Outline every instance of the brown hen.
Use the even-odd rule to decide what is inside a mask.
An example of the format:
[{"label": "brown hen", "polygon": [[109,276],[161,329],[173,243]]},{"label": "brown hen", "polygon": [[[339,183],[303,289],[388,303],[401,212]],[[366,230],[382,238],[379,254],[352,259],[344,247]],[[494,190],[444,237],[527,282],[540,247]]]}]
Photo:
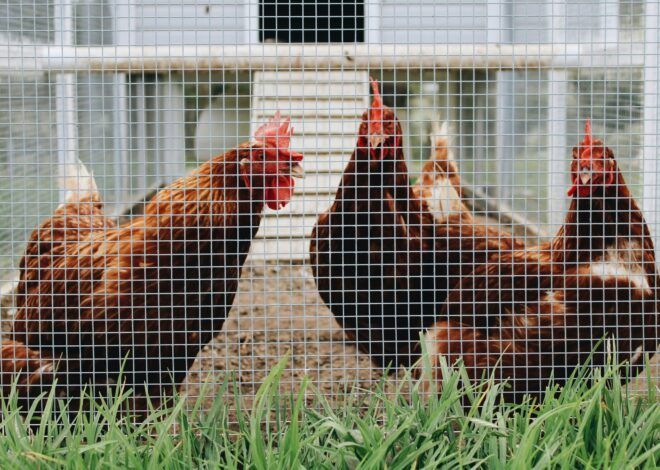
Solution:
[{"label": "brown hen", "polygon": [[348,336],[378,365],[411,365],[418,356],[415,346],[423,329],[433,323],[450,287],[490,256],[522,246],[508,234],[474,224],[469,214],[455,214],[441,221],[435,220],[424,201],[415,195],[410,184],[403,150],[401,127],[393,111],[383,105],[375,81],[373,85],[374,96],[372,105],[363,115],[356,147],[345,170],[334,201],[328,210],[319,217],[313,231],[310,247],[311,265],[320,295]]},{"label": "brown hen", "polygon": [[23,355],[31,361],[26,364],[3,357],[1,375],[5,388],[14,372],[24,384],[37,383],[40,370],[56,377],[60,386],[69,391],[89,382],[99,389],[116,382],[123,362],[123,377],[134,392],[133,410],[145,411],[147,393],[156,406],[183,380],[198,353],[220,330],[233,301],[242,267],[260,223],[263,205],[278,209],[288,204],[294,185],[291,175],[297,175],[302,155],[289,151],[291,128],[288,119],[281,120],[278,115],[256,131],[254,140],[209,161],[188,176],[160,191],[145,207],[144,214],[119,227],[105,217],[96,191],[68,202],[61,207],[32,234],[22,261],[17,297],[17,312],[13,327],[13,343],[4,342],[2,353]]},{"label": "brown hen", "polygon": [[[492,373],[497,381],[509,379],[511,386],[505,394],[507,400],[520,401],[527,393],[539,397],[553,376],[560,385],[596,349],[591,363],[600,367],[606,360],[606,346],[608,339],[618,354],[617,360],[630,362],[633,373],[643,366],[644,355],[656,353],[658,337],[658,276],[652,239],[640,208],[632,196],[616,163],[612,151],[597,140],[592,140],[590,126],[587,122],[586,136],[581,145],[573,150],[571,200],[565,222],[552,242],[524,251],[503,254],[478,267],[450,292],[440,314],[441,319],[427,332],[426,343],[432,366],[437,366],[443,355],[450,364],[461,358],[473,379]],[[435,379],[441,380],[439,367]]]}]

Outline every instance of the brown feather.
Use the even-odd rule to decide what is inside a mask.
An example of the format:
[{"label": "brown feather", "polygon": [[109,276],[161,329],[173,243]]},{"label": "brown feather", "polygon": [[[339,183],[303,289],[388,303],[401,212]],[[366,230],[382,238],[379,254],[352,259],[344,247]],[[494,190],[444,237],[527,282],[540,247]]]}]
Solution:
[{"label": "brown feather", "polygon": [[56,370],[56,362],[52,359],[35,350],[31,350],[24,345],[10,340],[3,340],[0,344],[0,388],[5,399],[9,397],[12,387],[15,386],[19,406],[26,410],[39,395],[49,393],[53,384]]}]

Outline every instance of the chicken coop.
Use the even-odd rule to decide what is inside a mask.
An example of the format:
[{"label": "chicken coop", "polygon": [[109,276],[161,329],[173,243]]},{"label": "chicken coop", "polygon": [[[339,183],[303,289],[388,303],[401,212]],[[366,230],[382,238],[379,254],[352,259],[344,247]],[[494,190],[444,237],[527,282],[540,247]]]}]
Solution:
[{"label": "chicken coop", "polygon": [[[353,386],[371,388],[386,375],[394,383],[428,353],[432,368],[442,357],[510,381],[513,398],[545,388],[550,375],[562,382],[592,349],[613,351],[631,368],[632,382],[642,389],[660,376],[656,361],[660,286],[654,248],[660,241],[659,0],[245,0],[165,1],[143,0],[13,0],[2,3],[0,23],[0,270],[3,379],[28,383],[57,380],[63,394],[75,393],[74,385],[115,383],[122,360],[131,386],[164,395],[174,388],[194,396],[207,385],[216,391],[227,377],[235,377],[241,391],[252,396],[279,359],[289,356],[282,383],[295,390],[305,376],[331,397]],[[305,178],[291,179],[301,165]]]}]

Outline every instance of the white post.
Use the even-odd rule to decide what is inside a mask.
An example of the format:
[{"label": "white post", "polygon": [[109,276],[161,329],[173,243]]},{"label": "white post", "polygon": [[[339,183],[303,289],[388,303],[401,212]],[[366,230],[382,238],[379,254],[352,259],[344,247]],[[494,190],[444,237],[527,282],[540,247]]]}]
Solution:
[{"label": "white post", "polygon": [[[58,155],[58,170],[63,177],[69,176],[63,173],[67,168],[71,168],[69,164],[77,162],[78,154],[76,87],[75,74],[57,74],[56,79],[56,120]],[[74,45],[73,16],[73,10],[71,0],[55,0],[54,9],[55,44],[63,48]],[[60,187],[59,196],[60,203],[64,201],[65,190]]]},{"label": "white post", "polygon": [[[603,4],[601,10],[602,14],[599,35],[602,39],[603,46],[616,46],[618,43],[619,8],[619,0],[602,0]],[[652,3],[658,0],[650,0]],[[649,1],[647,1],[647,9],[648,5]]]},{"label": "white post", "polygon": [[157,122],[160,123],[158,141],[158,156],[160,171],[161,180],[167,184],[185,175],[185,98],[182,86],[170,76],[161,78],[162,82],[157,84]]},{"label": "white post", "polygon": [[247,0],[245,3],[245,36],[244,40],[246,44],[259,44],[260,26],[260,15],[259,0]]},{"label": "white post", "polygon": [[660,226],[659,201],[660,195],[658,190],[660,178],[658,161],[660,157],[659,146],[659,134],[660,130],[658,109],[660,105],[659,57],[659,47],[660,14],[658,2],[655,0],[646,2],[646,9],[645,18],[646,22],[644,52],[645,63],[644,68],[644,125],[642,165],[643,171],[643,199],[642,203],[645,217],[649,226],[657,249],[660,242]]},{"label": "white post", "polygon": [[364,22],[365,32],[365,42],[371,44],[379,44],[381,39],[380,28],[381,9],[380,0],[365,0],[364,7],[364,12],[365,18]]},{"label": "white post", "polygon": [[[567,204],[566,188],[569,184],[569,172],[570,156],[568,152],[566,100],[568,89],[567,83],[568,77],[566,70],[551,69],[548,73],[548,91],[549,95],[548,104],[548,213],[547,222],[549,226],[547,232],[553,234],[564,221]],[[548,20],[549,34],[548,41],[555,45],[563,45],[566,41],[566,0],[550,0],[548,4]]]},{"label": "white post", "polygon": [[136,147],[133,151],[133,161],[137,162],[136,176],[138,177],[137,190],[141,192],[146,192],[153,183],[154,176],[148,171],[149,153],[147,146],[147,128],[146,124],[148,121],[148,104],[146,94],[146,85],[144,79],[140,79],[135,82],[134,88],[135,92],[135,98],[134,102],[135,110],[135,141]]},{"label": "white post", "polygon": [[[113,114],[115,133],[115,162],[117,166],[116,202],[118,203],[112,211],[116,213],[123,211],[125,203],[132,199],[129,193],[131,188],[130,180],[129,151],[130,125],[130,105],[127,90],[128,84],[127,75],[122,73],[113,74],[114,87],[113,94]],[[113,19],[113,44],[123,46],[131,46],[131,33],[134,29],[133,25],[134,11],[132,0],[117,0]]]},{"label": "white post", "polygon": [[571,158],[567,138],[567,132],[566,97],[568,89],[567,85],[568,75],[566,71],[560,70],[555,70],[548,73],[549,84],[548,89],[549,96],[548,123],[548,197],[548,217],[547,222],[549,226],[547,232],[554,234],[555,230],[564,222],[567,205],[566,191],[569,186],[570,173],[569,168]]},{"label": "white post", "polygon": [[[497,197],[502,200],[509,198],[513,195],[512,189],[514,162],[514,151],[515,117],[514,100],[516,92],[515,87],[515,71],[498,71],[496,81],[496,120],[497,124],[496,139],[496,155],[499,180],[497,186]],[[513,39],[512,28],[512,0],[490,0],[488,4],[488,41],[499,43],[512,43]]]},{"label": "white post", "polygon": [[488,43],[493,44],[499,44],[505,42],[503,35],[503,29],[505,24],[504,17],[506,13],[506,0],[488,0],[487,5],[487,26],[488,30],[487,37]]}]

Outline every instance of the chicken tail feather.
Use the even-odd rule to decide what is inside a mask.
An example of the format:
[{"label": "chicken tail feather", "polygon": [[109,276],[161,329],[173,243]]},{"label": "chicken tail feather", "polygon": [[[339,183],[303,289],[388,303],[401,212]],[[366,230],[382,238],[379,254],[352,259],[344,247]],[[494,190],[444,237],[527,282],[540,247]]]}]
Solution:
[{"label": "chicken tail feather", "polygon": [[450,215],[462,213],[471,217],[470,212],[461,199],[463,195],[458,167],[451,151],[447,121],[441,124],[435,121],[430,135],[434,151],[423,167],[421,176],[414,190],[417,195],[426,202],[427,206],[437,220],[442,220]]},{"label": "chicken tail feather", "polygon": [[88,199],[92,199],[98,197],[98,188],[92,174],[79,159],[75,158],[70,161],[60,166],[58,182],[60,190],[64,192],[64,196],[63,200],[65,204],[70,203],[76,203]]},{"label": "chicken tail feather", "polygon": [[441,178],[449,180],[459,194],[461,193],[461,185],[458,167],[452,151],[450,147],[451,141],[449,134],[449,125],[447,121],[442,122],[442,124],[435,120],[432,124],[432,129],[430,137],[433,149],[432,155],[428,161],[428,165],[425,165],[425,170],[429,170],[429,178],[437,179]]}]

